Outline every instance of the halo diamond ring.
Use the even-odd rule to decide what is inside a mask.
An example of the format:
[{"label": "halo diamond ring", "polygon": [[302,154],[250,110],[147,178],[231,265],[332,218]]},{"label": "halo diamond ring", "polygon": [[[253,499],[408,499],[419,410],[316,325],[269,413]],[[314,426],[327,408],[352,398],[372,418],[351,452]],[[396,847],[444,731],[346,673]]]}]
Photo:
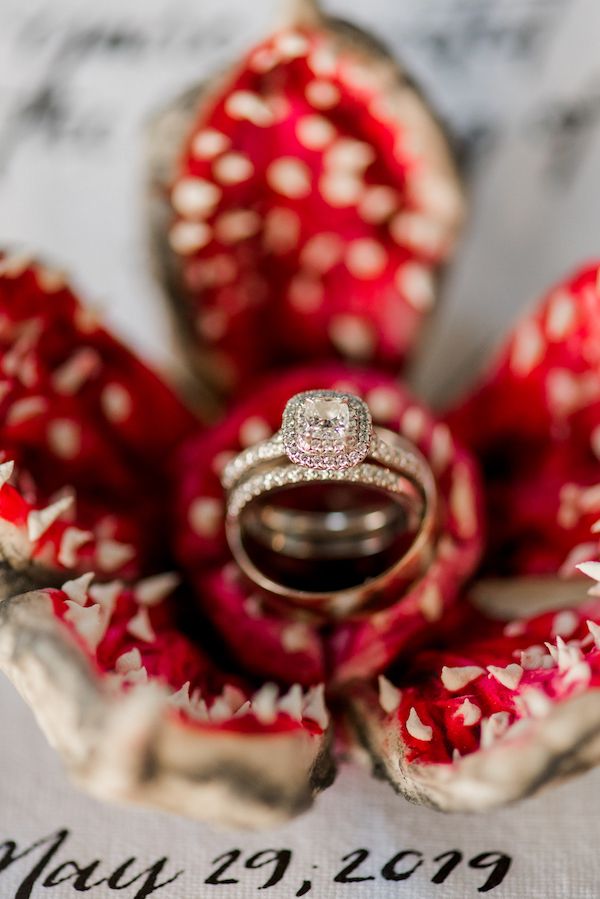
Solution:
[{"label": "halo diamond ring", "polygon": [[417,448],[395,433],[374,427],[368,405],[355,395],[328,390],[310,390],[291,397],[285,408],[280,432],[245,450],[228,463],[221,478],[227,493],[227,536],[233,555],[246,575],[267,594],[326,611],[341,592],[345,595],[344,608],[353,609],[384,600],[388,593],[421,574],[428,561],[436,514],[436,487],[430,467]]}]

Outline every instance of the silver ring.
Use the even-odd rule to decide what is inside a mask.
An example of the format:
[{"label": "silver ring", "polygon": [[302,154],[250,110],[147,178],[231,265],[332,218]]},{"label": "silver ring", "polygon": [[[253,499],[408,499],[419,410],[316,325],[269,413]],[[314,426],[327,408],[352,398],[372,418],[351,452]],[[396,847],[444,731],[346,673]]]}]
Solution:
[{"label": "silver ring", "polygon": [[408,483],[406,501],[392,501],[358,510],[340,509],[315,512],[279,507],[273,504],[251,504],[244,518],[244,530],[259,543],[273,551],[296,558],[313,559],[328,559],[371,556],[385,549],[393,542],[394,536],[400,529],[409,530],[417,527],[421,512],[422,503],[419,496],[410,497]]},{"label": "silver ring", "polygon": [[[348,609],[372,602],[421,573],[429,562],[436,515],[436,487],[431,469],[419,451],[403,437],[374,427],[367,404],[354,395],[327,390],[305,391],[291,398],[285,408],[280,432],[240,453],[225,468],[221,480],[227,492],[227,538],[233,554],[244,573],[264,592],[298,603],[325,606],[343,591]],[[358,557],[385,555],[384,549],[396,544],[411,527],[415,533],[398,558],[385,560],[384,569],[365,576],[358,572],[354,583],[343,583],[339,588],[315,584],[308,589],[266,569],[262,549],[271,548],[282,564],[290,559],[315,560],[347,558],[349,569]],[[315,509],[289,507],[290,498],[298,488],[318,488],[318,500],[323,496],[324,484],[342,491],[351,505],[343,510]],[[380,495],[379,507],[374,507],[371,495],[368,510],[358,501],[356,488]],[[251,544],[259,544],[258,552],[252,553]],[[318,576],[325,575],[321,565]]]}]

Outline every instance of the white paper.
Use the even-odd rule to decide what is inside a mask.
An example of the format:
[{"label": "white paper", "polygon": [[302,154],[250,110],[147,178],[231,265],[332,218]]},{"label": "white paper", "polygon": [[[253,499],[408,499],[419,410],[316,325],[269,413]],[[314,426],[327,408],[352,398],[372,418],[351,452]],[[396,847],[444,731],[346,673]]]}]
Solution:
[{"label": "white paper", "polygon": [[[409,805],[363,770],[347,768],[307,815],[277,830],[256,834],[225,833],[154,811],[115,809],[81,795],[68,781],[26,707],[6,681],[0,681],[0,841],[14,840],[13,857],[42,839],[47,841],[4,867],[8,846],[0,846],[0,899],[76,896],[74,866],[55,870],[70,859],[83,869],[100,859],[88,882],[110,879],[118,885],[167,857],[159,882],[182,872],[173,882],[150,893],[168,899],[291,897],[302,888],[321,899],[403,896],[421,899],[476,896],[492,870],[468,866],[480,853],[501,852],[511,857],[511,867],[490,896],[555,899],[597,897],[600,865],[595,841],[600,771],[517,806],[482,816],[445,816]],[[600,226],[600,86],[598,54],[600,8],[595,0],[402,0],[371,0],[364,4],[338,0],[328,8],[372,29],[411,65],[469,150],[473,212],[466,241],[449,277],[443,307],[426,345],[416,383],[437,399],[462,386],[519,310],[566,269],[598,253]],[[67,266],[86,295],[102,307],[115,330],[161,367],[176,364],[166,315],[146,264],[142,194],[143,124],[154,109],[264,32],[278,4],[273,0],[246,3],[221,0],[108,0],[92,5],[70,0],[0,0],[0,243],[26,245]],[[279,884],[257,893],[274,867],[244,867],[260,851],[286,849],[292,852],[290,864]],[[411,850],[403,864],[423,860],[408,880],[384,880],[381,870],[396,853]],[[344,856],[361,849],[370,853],[352,875],[375,879],[336,884]],[[241,854],[221,876],[238,882],[221,885],[207,883],[217,857],[236,848]],[[86,892],[93,899],[115,895],[134,899],[148,875],[115,893],[105,881]],[[434,858],[455,850],[463,858],[442,884],[430,882],[444,861]],[[120,880],[113,872],[135,855]],[[64,876],[62,884],[43,886]]]}]

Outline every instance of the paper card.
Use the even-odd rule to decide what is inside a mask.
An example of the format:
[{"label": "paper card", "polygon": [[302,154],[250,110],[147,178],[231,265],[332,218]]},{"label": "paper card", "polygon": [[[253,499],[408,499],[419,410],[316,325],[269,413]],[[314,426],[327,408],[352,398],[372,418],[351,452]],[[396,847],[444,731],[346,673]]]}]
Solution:
[{"label": "paper card", "polygon": [[[600,773],[595,772],[521,805],[481,816],[447,816],[409,805],[365,771],[344,767],[335,785],[318,799],[314,810],[282,828],[258,834],[218,832],[198,824],[143,809],[116,809],[80,794],[68,781],[21,699],[4,679],[0,683],[0,834],[0,897],[14,899],[45,896],[68,899],[86,890],[90,898],[154,896],[175,899],[317,896],[321,899],[391,897],[461,899],[487,891],[492,896],[584,899],[597,896],[600,868],[595,840]],[[424,348],[417,384],[430,396],[442,397],[465,383],[518,310],[569,267],[598,254],[600,226],[598,43],[600,8],[593,0],[500,1],[482,6],[481,0],[372,1],[359,10],[351,0],[339,0],[331,9],[375,30],[412,66],[457,132],[470,172],[473,212],[466,241],[447,281],[443,309]],[[106,0],[97,6],[60,0],[3,0],[0,62],[0,243],[24,244],[65,266],[123,336],[160,365],[176,365],[167,317],[147,268],[143,214],[143,124],[154,109],[264,32],[277,3],[182,0]]]}]

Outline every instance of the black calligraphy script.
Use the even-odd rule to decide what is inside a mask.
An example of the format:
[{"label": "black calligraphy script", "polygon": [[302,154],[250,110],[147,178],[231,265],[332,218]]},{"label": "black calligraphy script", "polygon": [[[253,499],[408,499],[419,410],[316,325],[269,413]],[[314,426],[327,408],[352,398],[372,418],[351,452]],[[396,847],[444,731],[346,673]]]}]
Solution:
[{"label": "black calligraphy script", "polygon": [[131,892],[123,895],[130,899],[145,899],[175,881],[183,872],[168,873],[169,859],[163,856],[140,870],[141,864],[135,856],[127,857],[116,867],[108,872],[102,870],[105,866],[102,860],[97,858],[83,863],[70,858],[65,851],[70,834],[69,829],[61,829],[36,841],[25,848],[21,848],[14,840],[9,839],[0,844],[0,896],[8,899],[6,892],[1,888],[2,873],[15,864],[25,871],[24,876],[11,899],[29,899],[36,886],[51,888],[68,882],[75,891],[85,893],[103,884],[107,890],[121,891],[131,887]]},{"label": "black calligraphy script", "polygon": [[[416,848],[402,847],[391,856],[368,848],[353,849],[339,858],[328,859],[326,871],[314,860],[297,856],[291,848],[270,848],[247,852],[240,848],[231,849],[206,862],[208,869],[203,872],[203,883],[220,894],[235,895],[241,882],[260,890],[267,890],[284,881],[291,896],[303,897],[327,881],[331,883],[360,886],[367,882],[403,882],[414,877],[438,886],[450,879],[473,872],[473,879],[464,885],[469,895],[490,892],[501,885],[512,866],[512,858],[504,852],[495,850],[481,851],[471,857],[458,849],[451,849],[432,856]],[[108,891],[119,891],[123,899],[146,899],[176,882],[185,871],[174,870],[169,857],[163,856],[148,864],[134,856],[125,857],[116,867],[97,857],[82,862],[74,859],[67,848],[72,831],[62,828],[23,847],[13,838],[0,843],[0,898],[5,899],[37,899],[43,890],[65,885],[69,891],[106,896]],[[17,872],[15,892],[8,894],[3,883],[3,874],[8,871]],[[165,898],[183,895],[179,886],[162,894]],[[321,884],[315,883],[316,875]]]}]

